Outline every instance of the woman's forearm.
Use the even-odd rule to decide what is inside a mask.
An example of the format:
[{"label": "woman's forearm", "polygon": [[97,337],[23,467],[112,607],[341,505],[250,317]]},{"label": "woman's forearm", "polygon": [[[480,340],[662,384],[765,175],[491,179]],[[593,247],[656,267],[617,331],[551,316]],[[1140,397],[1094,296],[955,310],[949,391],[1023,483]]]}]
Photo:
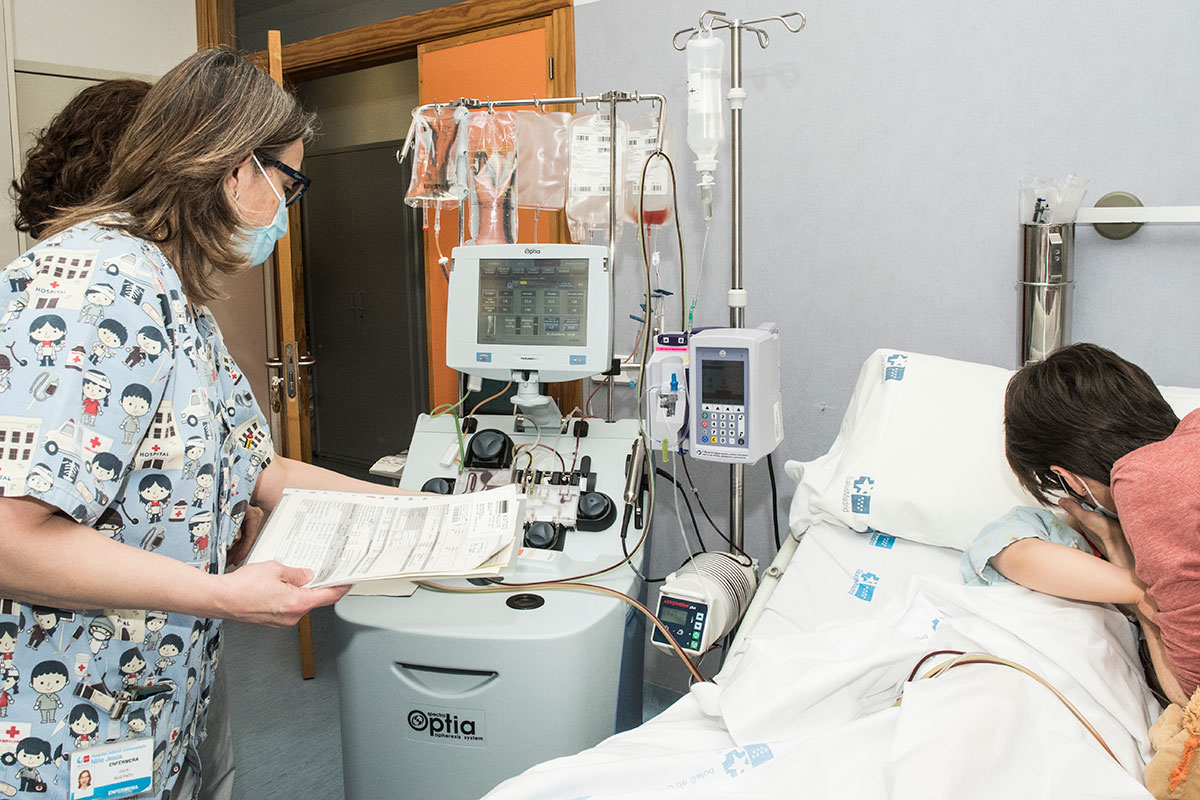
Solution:
[{"label": "woman's forearm", "polygon": [[304,462],[276,455],[260,475],[254,491],[253,502],[270,513],[278,503],[285,488],[312,489],[334,491],[385,494],[417,494],[410,490],[360,480]]},{"label": "woman's forearm", "polygon": [[198,617],[232,619],[268,626],[292,625],[310,609],[337,602],[349,587],[303,588],[313,578],[310,570],[292,568],[273,562],[252,564],[222,575],[211,575],[184,562],[116,542],[97,531],[65,517],[43,501],[25,497],[0,498],[0,596],[26,604],[68,609],[152,609]]},{"label": "woman's forearm", "polygon": [[1033,590],[1069,599],[1116,604],[1137,604],[1144,597],[1144,588],[1133,572],[1071,547],[1035,538],[1017,540],[991,559],[993,566],[1008,579]]},{"label": "woman's forearm", "polygon": [[52,507],[32,498],[0,498],[0,596],[26,603],[62,608],[141,608],[171,611],[197,616],[213,616],[217,605],[214,577],[183,562],[114,541],[99,532],[55,512]]}]

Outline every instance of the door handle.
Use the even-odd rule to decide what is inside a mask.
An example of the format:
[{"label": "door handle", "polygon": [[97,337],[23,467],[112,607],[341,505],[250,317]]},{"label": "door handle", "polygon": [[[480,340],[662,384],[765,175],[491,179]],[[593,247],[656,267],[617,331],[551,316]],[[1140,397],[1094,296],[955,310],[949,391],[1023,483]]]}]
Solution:
[{"label": "door handle", "polygon": [[281,369],[284,367],[284,363],[281,359],[277,358],[270,358],[272,359],[267,359],[264,363],[265,366],[270,369]]}]

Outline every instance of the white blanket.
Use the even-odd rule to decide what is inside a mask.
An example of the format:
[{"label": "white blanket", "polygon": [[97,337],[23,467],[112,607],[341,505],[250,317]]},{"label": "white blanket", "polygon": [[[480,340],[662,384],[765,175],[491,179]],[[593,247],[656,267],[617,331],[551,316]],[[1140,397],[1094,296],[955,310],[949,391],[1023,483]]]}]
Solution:
[{"label": "white blanket", "polygon": [[[1146,798],[1140,779],[1150,753],[1146,732],[1158,710],[1145,690],[1131,626],[1116,610],[1038,595],[1018,587],[965,587],[954,581],[917,573],[909,577],[905,598],[873,609],[865,618],[833,620],[811,630],[781,631],[763,641],[754,638],[742,657],[728,664],[713,684],[700,684],[660,717],[580,754],[539,765],[496,788],[488,799],[689,797],[936,798]],[[922,655],[936,649],[984,651],[1021,663],[1054,684],[1100,732],[1123,766],[1118,765],[1054,695],[1027,675],[996,665],[961,666],[938,678],[906,685],[901,706],[892,705],[901,685]],[[934,657],[920,672],[942,660]]]}]

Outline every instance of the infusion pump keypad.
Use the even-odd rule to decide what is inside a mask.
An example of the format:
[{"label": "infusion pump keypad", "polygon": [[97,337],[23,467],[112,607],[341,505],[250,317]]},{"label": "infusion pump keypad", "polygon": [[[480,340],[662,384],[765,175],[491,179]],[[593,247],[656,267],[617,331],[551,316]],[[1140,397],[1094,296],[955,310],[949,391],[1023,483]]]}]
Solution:
[{"label": "infusion pump keypad", "polygon": [[702,403],[700,411],[700,437],[702,443],[733,447],[746,447],[746,409],[744,405],[735,405]]}]

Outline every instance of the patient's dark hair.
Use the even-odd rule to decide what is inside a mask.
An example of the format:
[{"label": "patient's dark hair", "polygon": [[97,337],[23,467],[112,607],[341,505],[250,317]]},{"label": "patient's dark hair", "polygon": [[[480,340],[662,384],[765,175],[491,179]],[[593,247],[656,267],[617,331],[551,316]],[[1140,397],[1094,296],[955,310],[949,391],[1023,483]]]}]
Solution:
[{"label": "patient's dark hair", "polygon": [[129,126],[151,84],[139,80],[123,79],[105,81],[86,88],[74,97],[37,136],[35,143],[26,154],[26,166],[20,179],[12,182],[12,194],[18,210],[14,223],[17,229],[39,239],[50,220],[58,216],[62,210],[90,201],[111,172],[113,154],[118,142]]},{"label": "patient's dark hair", "polygon": [[1047,506],[1053,503],[1047,492],[1061,492],[1061,483],[1050,467],[1055,465],[1108,486],[1114,462],[1136,449],[1169,437],[1180,421],[1149,375],[1136,365],[1097,345],[1084,343],[1065,347],[1049,355],[1045,360],[1025,366],[1010,379],[1006,391],[1004,415],[1006,459],[1023,487]]}]

